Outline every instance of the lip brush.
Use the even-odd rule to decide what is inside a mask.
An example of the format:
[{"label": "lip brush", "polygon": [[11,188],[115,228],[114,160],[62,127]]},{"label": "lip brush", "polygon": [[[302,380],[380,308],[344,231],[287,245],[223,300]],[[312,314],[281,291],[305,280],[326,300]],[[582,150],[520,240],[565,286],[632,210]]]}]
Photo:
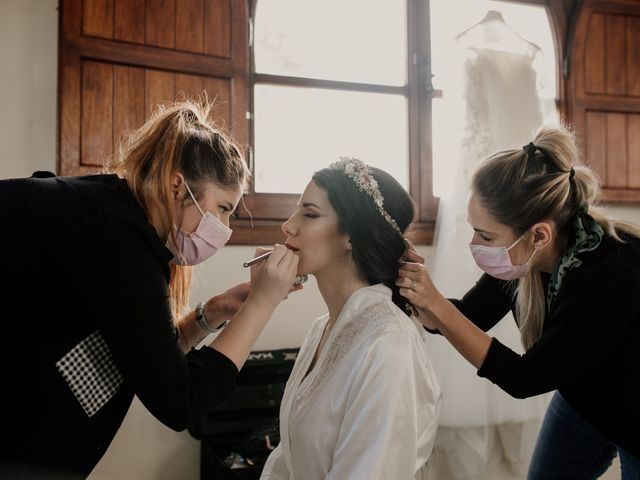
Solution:
[{"label": "lip brush", "polygon": [[[247,261],[243,262],[243,267],[249,267],[253,265],[258,262],[263,260],[273,253],[273,250],[265,253]],[[299,285],[305,283],[308,279],[308,275],[297,275],[295,280],[294,285]]]}]

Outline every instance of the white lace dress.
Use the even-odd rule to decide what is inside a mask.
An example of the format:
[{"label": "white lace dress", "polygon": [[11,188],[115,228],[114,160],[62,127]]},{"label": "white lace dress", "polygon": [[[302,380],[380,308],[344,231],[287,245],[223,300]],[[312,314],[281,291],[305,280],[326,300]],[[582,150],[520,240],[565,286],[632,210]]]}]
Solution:
[{"label": "white lace dress", "polygon": [[308,371],[326,326],[328,314],[316,320],[304,341],[285,390],[280,413],[280,428],[281,442],[268,459],[261,476],[262,480],[379,479],[408,480],[421,477],[432,451],[438,420],[440,390],[421,333],[412,320],[393,304],[390,289],[382,285],[374,285],[354,292],[344,306],[313,369]]},{"label": "white lace dress", "polygon": [[[434,243],[435,249],[430,274],[442,293],[450,298],[460,298],[481,276],[482,272],[475,264],[468,248],[473,232],[467,221],[466,205],[471,174],[484,157],[501,150],[522,148],[543,121],[537,73],[533,66],[535,51],[531,50],[521,53],[469,47],[464,65],[464,82],[465,124],[458,163],[449,195],[441,200]],[[487,380],[477,376],[474,368],[442,337],[432,336],[428,341],[436,371],[444,392],[440,426],[434,453],[438,463],[446,463],[450,478],[481,478],[492,451],[498,443],[505,459],[521,470],[526,469],[549,398],[545,395],[524,400],[514,399]],[[516,351],[522,352],[519,331],[510,314],[487,333]]]}]

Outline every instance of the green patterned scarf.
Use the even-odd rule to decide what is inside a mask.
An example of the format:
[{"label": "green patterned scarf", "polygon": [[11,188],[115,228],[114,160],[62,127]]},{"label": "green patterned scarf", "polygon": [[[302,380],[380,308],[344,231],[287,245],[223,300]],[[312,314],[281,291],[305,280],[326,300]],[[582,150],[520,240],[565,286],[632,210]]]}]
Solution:
[{"label": "green patterned scarf", "polygon": [[574,242],[572,246],[568,248],[560,259],[550,279],[547,292],[547,309],[550,310],[552,303],[555,299],[560,288],[564,277],[569,270],[579,267],[583,262],[576,256],[582,253],[592,251],[599,246],[605,234],[603,229],[584,209],[580,209],[574,220]]}]

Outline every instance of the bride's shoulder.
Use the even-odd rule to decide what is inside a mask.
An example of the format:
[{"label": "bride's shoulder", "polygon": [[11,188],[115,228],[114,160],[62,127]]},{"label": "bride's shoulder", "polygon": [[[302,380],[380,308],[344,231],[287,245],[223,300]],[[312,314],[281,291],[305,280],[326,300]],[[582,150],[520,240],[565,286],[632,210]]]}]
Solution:
[{"label": "bride's shoulder", "polygon": [[412,337],[420,336],[413,322],[390,298],[386,299],[378,299],[363,308],[359,315],[362,326],[368,331],[370,336],[377,336],[389,334],[400,334]]}]

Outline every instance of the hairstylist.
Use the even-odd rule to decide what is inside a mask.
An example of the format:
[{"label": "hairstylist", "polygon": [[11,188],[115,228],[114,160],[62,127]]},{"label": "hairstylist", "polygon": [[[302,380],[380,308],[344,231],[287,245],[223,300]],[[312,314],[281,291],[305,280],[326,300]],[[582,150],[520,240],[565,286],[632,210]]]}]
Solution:
[{"label": "hairstylist", "polygon": [[[461,300],[446,300],[432,283],[420,258],[414,252],[400,271],[397,283],[405,288],[400,292],[418,309],[424,326],[437,330],[484,376],[518,399],[555,390],[538,438],[529,471],[529,479],[597,478],[607,469],[616,453],[620,456],[623,479],[640,479],[640,397],[636,387],[640,362],[640,303],[636,300],[640,290],[640,227],[613,220],[599,208],[599,184],[592,170],[578,163],[578,154],[573,137],[565,128],[542,128],[531,142],[522,149],[499,152],[483,162],[473,176],[467,216],[474,232],[470,247],[477,264],[486,272]],[[504,317],[508,311],[513,309],[526,353],[519,355],[484,333]]]}]

